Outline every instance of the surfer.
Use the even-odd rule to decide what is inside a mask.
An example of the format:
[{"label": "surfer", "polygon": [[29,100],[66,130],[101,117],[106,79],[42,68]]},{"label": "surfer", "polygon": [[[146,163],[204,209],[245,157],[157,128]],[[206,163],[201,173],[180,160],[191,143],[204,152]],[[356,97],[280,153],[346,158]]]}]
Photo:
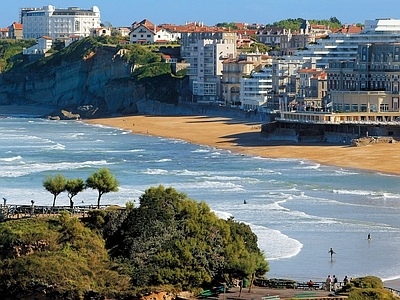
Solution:
[{"label": "surfer", "polygon": [[367,240],[370,241],[371,239],[371,234],[369,233],[367,237]]}]

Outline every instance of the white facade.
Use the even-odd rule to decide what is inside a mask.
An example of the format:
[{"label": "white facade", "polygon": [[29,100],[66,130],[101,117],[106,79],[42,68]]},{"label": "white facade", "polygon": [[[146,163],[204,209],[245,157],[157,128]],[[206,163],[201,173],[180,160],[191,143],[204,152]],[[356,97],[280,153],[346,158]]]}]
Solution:
[{"label": "white facade", "polygon": [[223,61],[228,58],[233,56],[236,52],[236,44],[231,44],[214,40],[199,40],[197,46],[197,56],[194,61],[190,61],[190,74],[194,79],[192,82],[192,91],[193,95],[197,96],[197,102],[207,102],[214,103],[218,101],[221,94],[221,81],[223,65]]},{"label": "white facade", "polygon": [[160,28],[156,26],[150,28],[142,24],[135,28],[129,33],[130,39],[130,43],[133,44],[159,43],[165,43],[178,41],[180,37],[180,33],[174,32],[164,28]]},{"label": "white facade", "polygon": [[49,37],[42,37],[37,39],[37,44],[31,47],[23,49],[23,54],[26,55],[39,54],[43,54],[50,50],[52,46],[52,39]]},{"label": "white facade", "polygon": [[392,19],[377,19],[375,20],[366,20],[364,29],[358,34],[344,34],[340,33],[336,34],[330,34],[328,38],[318,39],[316,44],[312,44],[308,45],[306,50],[296,52],[296,55],[306,59],[315,58],[317,67],[324,68],[328,67],[330,61],[355,61],[359,44],[385,42],[387,43],[400,42],[400,20]]},{"label": "white facade", "polygon": [[254,111],[259,110],[260,106],[261,106],[267,102],[269,97],[272,90],[272,69],[268,68],[263,68],[261,72],[256,72],[252,73],[250,78],[242,77],[240,85],[240,94],[241,108],[245,110],[250,110]]},{"label": "white facade", "polygon": [[91,30],[100,27],[100,12],[98,6],[93,6],[91,10],[86,10],[75,7],[70,7],[67,9],[56,9],[53,5],[49,5],[42,8],[25,8],[21,9],[21,22],[23,25],[23,38],[37,38],[43,36],[48,36],[54,39],[66,39],[73,35],[76,35],[84,37],[90,36]]}]

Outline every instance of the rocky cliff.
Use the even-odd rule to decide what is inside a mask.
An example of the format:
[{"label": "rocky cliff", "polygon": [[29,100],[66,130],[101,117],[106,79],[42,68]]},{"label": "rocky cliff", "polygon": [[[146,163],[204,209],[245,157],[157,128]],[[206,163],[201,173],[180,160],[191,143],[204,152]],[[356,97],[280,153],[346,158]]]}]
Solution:
[{"label": "rocky cliff", "polygon": [[52,107],[56,110],[65,109],[76,113],[95,112],[101,115],[120,113],[132,113],[137,112],[135,102],[144,97],[144,90],[136,85],[131,78],[131,70],[132,66],[123,59],[122,52],[111,46],[103,46],[91,52],[82,59],[70,62],[62,61],[58,66],[38,68],[29,71],[19,70],[5,73],[0,75],[0,105],[32,105]]}]

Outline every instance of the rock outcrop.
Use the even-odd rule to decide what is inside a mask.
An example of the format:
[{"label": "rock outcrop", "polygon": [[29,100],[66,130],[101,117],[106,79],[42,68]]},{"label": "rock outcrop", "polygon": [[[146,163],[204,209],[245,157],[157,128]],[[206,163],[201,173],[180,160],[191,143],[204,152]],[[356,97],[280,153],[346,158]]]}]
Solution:
[{"label": "rock outcrop", "polygon": [[115,47],[109,46],[98,47],[95,52],[81,60],[73,62],[62,62],[60,66],[43,70],[39,69],[34,72],[24,73],[23,71],[0,74],[0,105],[34,105],[52,107],[59,111],[63,109],[69,111],[74,114],[78,113],[78,107],[91,106],[96,109],[90,111],[99,115],[126,112],[138,112],[134,102],[144,97],[144,93],[131,78],[131,65],[125,61]]}]

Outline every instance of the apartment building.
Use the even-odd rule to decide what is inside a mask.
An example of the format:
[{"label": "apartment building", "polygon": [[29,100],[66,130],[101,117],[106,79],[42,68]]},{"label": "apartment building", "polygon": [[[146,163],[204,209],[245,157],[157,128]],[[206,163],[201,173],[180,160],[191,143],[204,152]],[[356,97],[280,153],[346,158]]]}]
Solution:
[{"label": "apartment building", "polygon": [[240,83],[240,95],[241,109],[248,111],[258,112],[262,106],[267,103],[272,96],[271,94],[272,90],[272,68],[263,68],[257,72],[253,72],[247,77],[242,77]]},{"label": "apartment building", "polygon": [[352,26],[345,25],[343,29],[323,38],[317,39],[315,44],[311,44],[307,46],[307,49],[300,50],[295,52],[295,55],[307,59],[315,59],[317,68],[327,68],[330,61],[355,61],[357,54],[359,44],[372,43],[378,43],[382,42],[387,43],[400,42],[400,20],[392,19],[377,19],[375,20],[366,20],[363,29]]},{"label": "apartment building", "polygon": [[327,103],[327,74],[325,70],[317,69],[312,69],[306,68],[298,71],[298,75],[299,83],[297,89],[297,93],[295,103],[292,103],[292,107],[298,110],[307,111],[316,111],[325,110]]},{"label": "apartment building", "polygon": [[94,6],[90,9],[83,9],[76,7],[71,7],[64,9],[58,9],[51,5],[40,8],[22,8],[20,14],[21,22],[23,25],[23,37],[28,39],[31,38],[38,38],[42,36],[48,36],[55,40],[64,40],[73,35],[84,37],[90,36],[91,31],[95,28],[100,28],[100,11],[98,7]]},{"label": "apartment building", "polygon": [[334,111],[343,112],[373,112],[378,113],[393,112],[400,116],[399,111],[399,99],[400,57],[400,42],[395,43],[376,43],[359,45],[356,61],[336,62],[330,63],[328,71],[328,85],[330,97]]},{"label": "apartment building", "polygon": [[311,60],[307,60],[296,57],[288,56],[290,57],[278,58],[273,59],[272,64],[272,90],[273,96],[271,100],[267,105],[270,109],[275,110],[286,110],[290,103],[294,101],[298,91],[299,79],[299,70],[306,68],[313,68],[314,66]]},{"label": "apartment building", "polygon": [[223,63],[222,78],[221,82],[222,88],[222,98],[225,103],[225,105],[240,106],[242,105],[240,98],[241,84],[241,79],[245,76],[249,77],[253,71],[258,71],[267,65],[271,65],[273,59],[265,53],[255,52],[257,53],[241,53],[235,58],[226,59]]},{"label": "apartment building", "polygon": [[223,63],[226,59],[236,57],[236,49],[237,37],[236,33],[228,30],[211,27],[199,27],[194,31],[181,33],[181,57],[185,62],[190,64],[188,70],[189,82],[192,94],[198,103],[208,103],[223,104],[225,103],[221,97],[221,80],[223,67]]}]

